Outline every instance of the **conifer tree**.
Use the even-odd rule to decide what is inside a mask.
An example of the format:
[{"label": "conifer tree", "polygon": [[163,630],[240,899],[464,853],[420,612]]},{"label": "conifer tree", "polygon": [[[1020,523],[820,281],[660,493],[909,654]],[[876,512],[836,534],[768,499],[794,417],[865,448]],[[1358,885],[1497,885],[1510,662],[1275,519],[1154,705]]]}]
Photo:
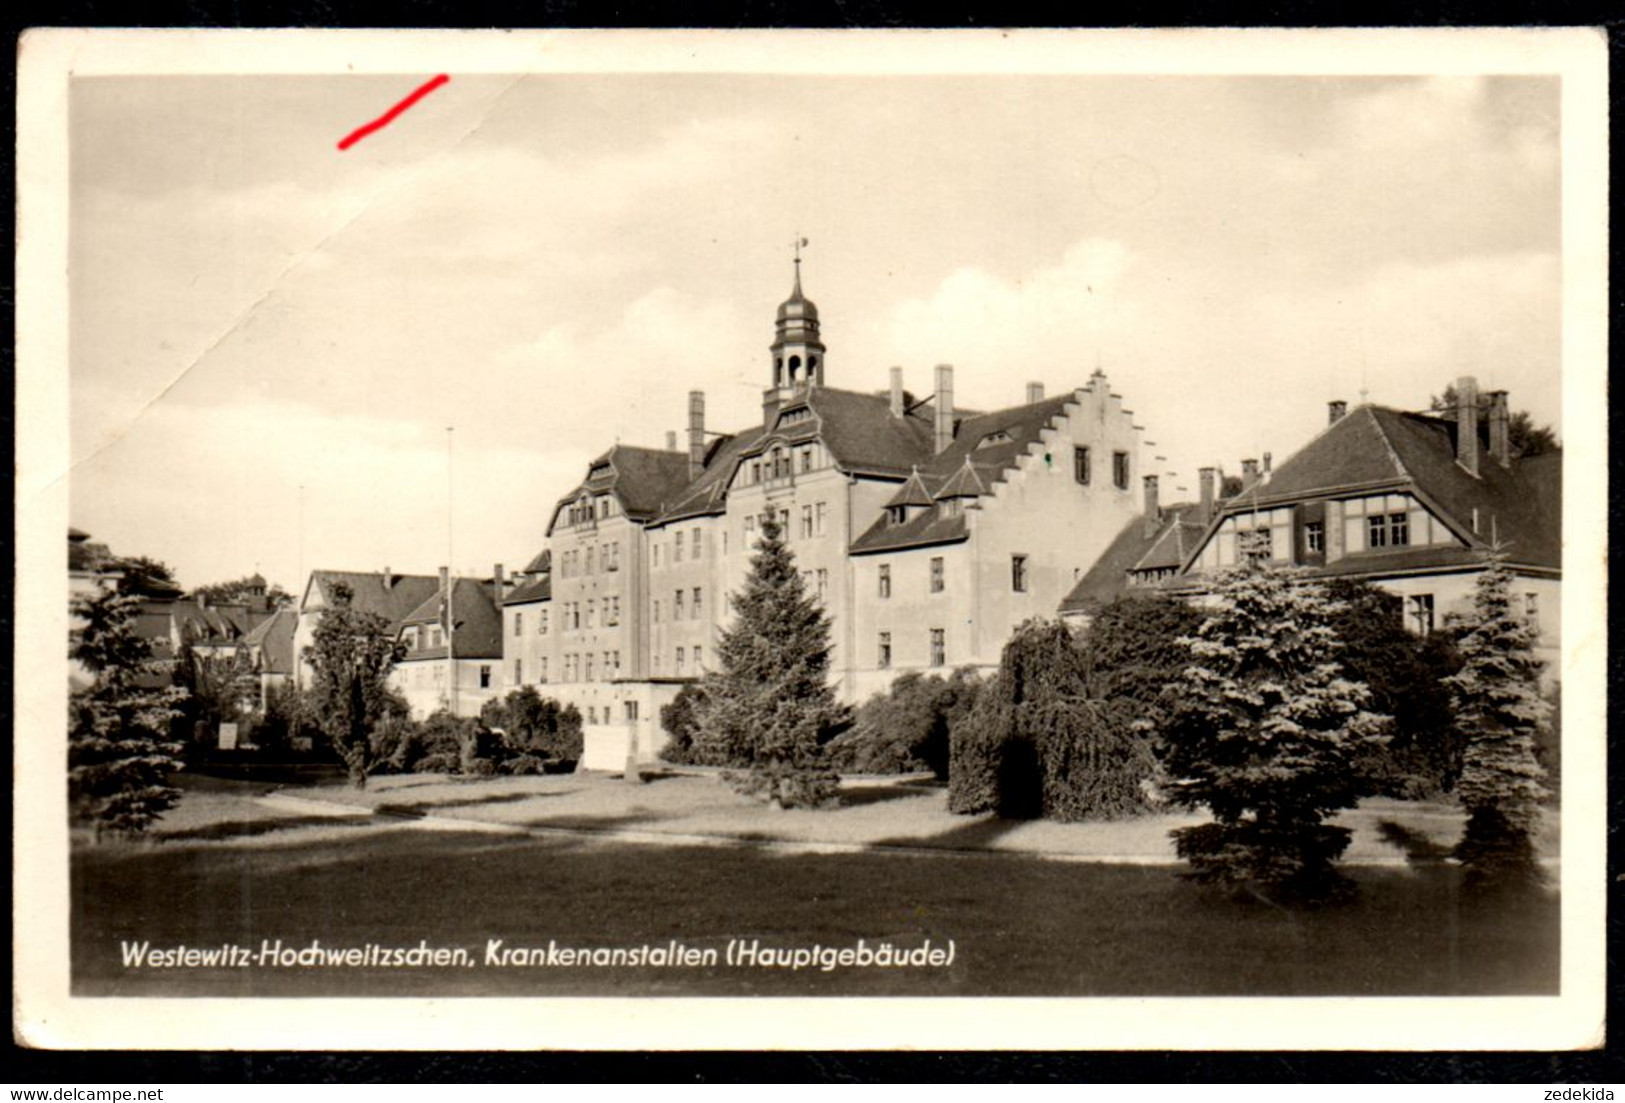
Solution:
[{"label": "conifer tree", "polygon": [[1364,796],[1360,760],[1385,740],[1386,718],[1367,711],[1368,688],[1343,677],[1337,658],[1339,643],[1329,622],[1341,607],[1299,569],[1247,566],[1215,575],[1204,622],[1186,641],[1191,662],[1168,690],[1167,766],[1173,779],[1169,796],[1179,805],[1209,808],[1216,822],[1174,830],[1175,845],[1198,879],[1235,886],[1256,885],[1302,901],[1334,895],[1347,887],[1331,866],[1348,846],[1350,831],[1324,823],[1325,818]]},{"label": "conifer tree", "polygon": [[145,830],[179,799],[180,791],[168,783],[171,772],[181,769],[181,745],[169,733],[186,691],[169,685],[161,664],[154,661],[150,641],[135,634],[135,618],[142,599],[108,590],[89,598],[76,599],[72,608],[82,624],[76,631],[70,653],[93,677],[91,684],[70,694],[69,759],[69,797],[76,817],[94,827],[96,836],[137,834]]},{"label": "conifer tree", "polygon": [[825,760],[823,745],[846,718],[828,683],[830,620],[807,591],[777,520],[769,512],[762,517],[759,544],[742,591],[734,598],[735,622],[721,634],[718,649],[719,669],[705,678],[705,696],[698,701],[696,750],[707,760],[735,766],[729,777],[737,789],[783,807],[819,807],[833,800],[838,778]]},{"label": "conifer tree", "polygon": [[1477,579],[1473,613],[1463,624],[1459,647],[1463,664],[1457,673],[1443,680],[1451,693],[1458,729],[1465,743],[1462,772],[1456,788],[1469,819],[1455,853],[1473,880],[1484,883],[1533,878],[1538,870],[1532,841],[1539,824],[1539,805],[1546,796],[1545,774],[1536,754],[1541,729],[1551,720],[1551,706],[1539,693],[1540,662],[1533,657],[1531,626],[1511,611],[1511,574],[1499,552]]}]

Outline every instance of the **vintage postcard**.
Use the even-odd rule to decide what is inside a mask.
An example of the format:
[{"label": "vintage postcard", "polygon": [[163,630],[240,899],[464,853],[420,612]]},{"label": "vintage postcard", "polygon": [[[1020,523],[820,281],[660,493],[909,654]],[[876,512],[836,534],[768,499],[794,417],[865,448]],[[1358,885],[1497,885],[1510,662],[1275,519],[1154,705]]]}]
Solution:
[{"label": "vintage postcard", "polygon": [[1607,50],[1601,31],[419,32],[39,30],[21,41],[19,92],[14,1030],[30,1046],[191,1049],[1576,1049],[1603,1041]]}]

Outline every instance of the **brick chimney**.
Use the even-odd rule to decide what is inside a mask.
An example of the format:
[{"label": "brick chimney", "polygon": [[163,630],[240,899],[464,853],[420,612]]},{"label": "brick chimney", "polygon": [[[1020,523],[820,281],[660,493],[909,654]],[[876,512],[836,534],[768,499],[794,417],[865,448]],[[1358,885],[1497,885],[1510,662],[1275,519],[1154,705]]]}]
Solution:
[{"label": "brick chimney", "polygon": [[1250,487],[1257,483],[1259,479],[1260,469],[1259,460],[1255,458],[1246,458],[1241,461],[1242,469],[1242,486]]},{"label": "brick chimney", "polygon": [[1508,403],[1508,392],[1504,390],[1489,391],[1489,448],[1491,456],[1503,467],[1510,466],[1510,417]]},{"label": "brick chimney", "polygon": [[396,581],[396,577],[389,566],[384,566],[382,574],[382,583],[383,589],[387,592],[392,589]]},{"label": "brick chimney", "polygon": [[1480,445],[1478,433],[1478,391],[1476,379],[1471,376],[1463,376],[1456,381],[1457,403],[1456,415],[1457,423],[1457,438],[1456,442],[1457,460],[1462,467],[1475,477],[1479,475],[1479,461]]},{"label": "brick chimney", "polygon": [[674,430],[668,430],[666,434],[666,450],[673,452],[678,451],[678,433]]},{"label": "brick chimney", "polygon": [[1347,402],[1343,400],[1333,400],[1328,403],[1328,424],[1334,424],[1343,418],[1347,412]]},{"label": "brick chimney", "polygon": [[1032,381],[1027,384],[1026,389],[1026,404],[1030,405],[1035,404],[1043,400],[1045,391],[1044,384],[1039,381]]},{"label": "brick chimney", "polygon": [[506,593],[506,582],[503,564],[499,562],[493,566],[493,592],[495,601],[500,604]]},{"label": "brick chimney", "polygon": [[704,466],[705,447],[704,416],[705,401],[703,392],[696,390],[689,393],[689,414],[688,437],[689,461],[688,466],[690,479],[695,478],[700,474]]},{"label": "brick chimney", "polygon": [[1155,473],[1143,476],[1144,498],[1144,534],[1148,539],[1154,536],[1160,527],[1159,478]]},{"label": "brick chimney", "polygon": [[891,417],[902,418],[906,414],[903,379],[903,369],[899,366],[894,366],[889,369],[889,379],[890,395],[889,404]]},{"label": "brick chimney", "polygon": [[934,450],[938,455],[952,443],[954,434],[954,422],[952,366],[947,364],[939,364],[935,370],[935,415]]},{"label": "brick chimney", "polygon": [[1215,467],[1207,466],[1199,469],[1199,482],[1200,512],[1204,521],[1211,519],[1215,512],[1216,486],[1217,471]]}]

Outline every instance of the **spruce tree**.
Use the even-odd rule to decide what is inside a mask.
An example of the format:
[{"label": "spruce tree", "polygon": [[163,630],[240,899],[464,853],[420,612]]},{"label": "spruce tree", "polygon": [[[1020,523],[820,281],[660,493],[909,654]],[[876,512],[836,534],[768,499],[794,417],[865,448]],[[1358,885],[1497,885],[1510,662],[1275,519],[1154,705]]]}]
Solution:
[{"label": "spruce tree", "polygon": [[1332,866],[1348,845],[1350,831],[1323,822],[1364,795],[1360,761],[1385,741],[1386,718],[1367,711],[1368,688],[1343,676],[1337,657],[1340,644],[1329,624],[1341,607],[1297,568],[1248,566],[1214,575],[1205,620],[1186,642],[1191,662],[1168,689],[1167,767],[1172,778],[1170,797],[1181,806],[1209,808],[1215,822],[1173,831],[1178,854],[1190,862],[1197,879],[1238,887],[1254,885],[1293,899],[1312,900],[1337,894],[1348,887]]},{"label": "spruce tree", "polygon": [[696,750],[704,759],[735,766],[728,778],[738,790],[783,807],[828,805],[834,798],[838,778],[825,759],[823,745],[846,718],[828,683],[830,620],[808,593],[776,519],[769,513],[762,516],[759,544],[742,591],[734,598],[735,622],[721,634],[718,649],[719,669],[705,678],[705,696],[698,701]]},{"label": "spruce tree", "polygon": [[94,828],[96,836],[137,834],[145,830],[180,798],[180,791],[169,784],[169,774],[182,768],[180,743],[171,738],[171,727],[186,692],[168,684],[162,665],[154,660],[150,641],[135,634],[135,619],[142,599],[108,590],[89,598],[76,599],[72,609],[82,623],[76,631],[70,653],[92,676],[91,684],[69,695],[69,793],[74,816]]},{"label": "spruce tree", "polygon": [[1465,743],[1462,772],[1456,789],[1469,818],[1456,853],[1472,880],[1481,884],[1534,878],[1538,872],[1533,843],[1540,819],[1540,802],[1548,795],[1536,749],[1542,729],[1551,719],[1551,706],[1539,693],[1540,662],[1533,657],[1531,627],[1512,612],[1510,593],[1512,576],[1499,552],[1477,579],[1473,613],[1463,624],[1459,645],[1463,668],[1443,681],[1451,693],[1458,730]]}]

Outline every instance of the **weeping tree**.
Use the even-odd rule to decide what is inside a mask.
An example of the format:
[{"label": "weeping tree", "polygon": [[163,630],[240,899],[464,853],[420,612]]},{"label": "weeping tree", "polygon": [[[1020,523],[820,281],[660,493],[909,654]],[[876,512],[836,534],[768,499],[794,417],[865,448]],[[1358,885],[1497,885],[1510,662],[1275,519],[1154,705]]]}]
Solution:
[{"label": "weeping tree", "polygon": [[1463,667],[1444,681],[1451,694],[1458,729],[1464,742],[1462,772],[1456,788],[1469,819],[1455,853],[1472,880],[1481,884],[1532,880],[1539,876],[1533,841],[1540,822],[1540,804],[1548,796],[1537,748],[1543,730],[1551,720],[1552,707],[1540,694],[1541,663],[1533,657],[1531,625],[1512,611],[1510,592],[1512,576],[1499,552],[1477,579],[1472,613],[1462,624],[1458,645]]},{"label": "weeping tree", "polygon": [[949,810],[961,813],[994,812],[1007,818],[1098,819],[1132,815],[1146,808],[1148,785],[1156,767],[1147,736],[1135,729],[1129,710],[1100,694],[1089,676],[1086,662],[1070,631],[1058,621],[1030,620],[1019,627],[1003,650],[999,670],[979,694],[975,704],[951,733]]},{"label": "weeping tree", "polygon": [[1338,661],[1340,644],[1332,624],[1342,607],[1299,569],[1249,565],[1214,575],[1205,620],[1185,641],[1190,662],[1167,689],[1167,764],[1175,804],[1211,810],[1214,822],[1174,830],[1176,848],[1199,880],[1260,890],[1289,899],[1311,901],[1343,894],[1349,886],[1332,865],[1348,846],[1351,831],[1324,822],[1338,810],[1352,807],[1368,788],[1362,763],[1386,741],[1387,718],[1368,711],[1369,690],[1344,676]]},{"label": "weeping tree", "polygon": [[701,760],[735,765],[728,777],[736,789],[782,807],[821,807],[832,803],[839,780],[824,754],[824,746],[845,723],[846,715],[828,683],[830,621],[821,607],[808,593],[776,518],[769,513],[762,515],[760,541],[742,591],[733,599],[737,619],[721,636],[717,650],[720,669],[705,677],[703,695],[695,701],[695,753]]},{"label": "weeping tree", "polygon": [[153,659],[151,642],[136,633],[136,616],[142,599],[108,590],[89,598],[76,598],[72,607],[79,624],[69,653],[93,678],[89,685],[71,692],[69,703],[69,796],[75,818],[92,826],[98,839],[106,835],[133,835],[144,831],[180,798],[180,791],[169,784],[170,774],[182,768],[181,745],[170,733],[186,691],[168,684],[164,666]]}]

